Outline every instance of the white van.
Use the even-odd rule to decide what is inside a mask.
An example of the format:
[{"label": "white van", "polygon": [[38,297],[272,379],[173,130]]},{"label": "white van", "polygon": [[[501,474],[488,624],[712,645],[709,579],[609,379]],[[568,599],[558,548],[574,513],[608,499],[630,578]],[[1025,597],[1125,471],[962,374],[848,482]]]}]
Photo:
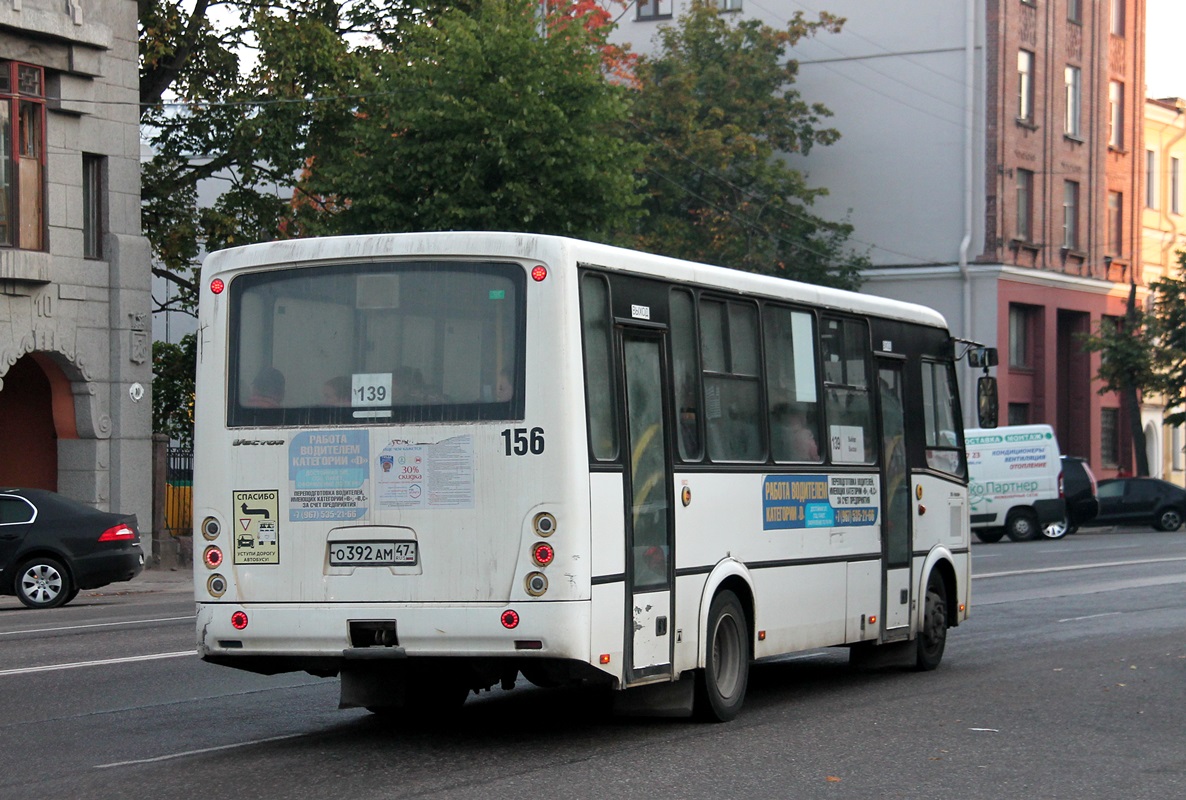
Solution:
[{"label": "white van", "polygon": [[986,429],[969,429],[964,432],[969,476],[970,519],[972,530],[982,542],[997,542],[1006,534],[1014,541],[1034,539],[1045,526],[1063,521],[1066,515],[1065,502],[1059,491],[1061,464],[1059,447],[1051,426],[1037,424]]}]

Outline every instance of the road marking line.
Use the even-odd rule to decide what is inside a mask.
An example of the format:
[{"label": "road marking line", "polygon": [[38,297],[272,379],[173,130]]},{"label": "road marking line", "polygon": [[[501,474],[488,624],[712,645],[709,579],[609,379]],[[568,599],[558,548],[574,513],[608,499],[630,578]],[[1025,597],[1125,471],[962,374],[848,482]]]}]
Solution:
[{"label": "road marking line", "polygon": [[1147,564],[1168,563],[1186,561],[1186,557],[1169,557],[1163,558],[1123,561],[1106,562],[1094,564],[1077,565],[1043,568],[1038,568],[973,575],[973,579],[1003,577],[1069,571],[1074,571],[1103,568],[1143,565]]},{"label": "road marking line", "polygon": [[178,621],[196,619],[195,615],[177,617],[146,619],[104,623],[98,623],[37,629],[5,631],[0,632],[0,636],[10,635],[50,633],[62,631],[79,630],[93,628],[126,625],[154,623]]},{"label": "road marking line", "polygon": [[1120,615],[1121,612],[1109,612],[1071,618],[1066,618],[1058,620],[1059,623],[1075,621],[1080,621],[1112,616]]},{"label": "road marking line", "polygon": [[243,742],[186,751],[149,758],[124,761],[98,765],[93,768],[102,769],[160,762],[190,756],[228,750],[308,736],[305,732],[295,734],[281,735]]},{"label": "road marking line", "polygon": [[196,657],[196,649],[184,651],[90,661],[0,670],[0,677],[70,669],[94,666],[109,665],[185,657]]}]

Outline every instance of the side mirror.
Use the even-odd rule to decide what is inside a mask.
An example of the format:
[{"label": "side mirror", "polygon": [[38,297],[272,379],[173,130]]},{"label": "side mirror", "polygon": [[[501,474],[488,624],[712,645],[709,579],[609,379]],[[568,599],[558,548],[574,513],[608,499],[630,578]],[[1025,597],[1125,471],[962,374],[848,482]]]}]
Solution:
[{"label": "side mirror", "polygon": [[996,428],[998,423],[999,408],[996,379],[989,376],[983,376],[978,379],[977,388],[978,416],[979,428]]},{"label": "side mirror", "polygon": [[977,368],[988,368],[997,366],[998,362],[998,352],[997,348],[989,347],[972,347],[967,353],[968,363],[970,367]]}]

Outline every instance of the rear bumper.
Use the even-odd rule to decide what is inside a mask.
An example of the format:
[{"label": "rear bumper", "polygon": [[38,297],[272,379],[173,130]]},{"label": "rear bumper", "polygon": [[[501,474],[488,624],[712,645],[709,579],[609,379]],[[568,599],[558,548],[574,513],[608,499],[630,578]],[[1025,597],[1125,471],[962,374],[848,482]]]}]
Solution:
[{"label": "rear bumper", "polygon": [[[278,604],[199,603],[197,607],[197,648],[202,657],[215,657],[224,664],[238,658],[361,658],[363,649],[374,650],[376,658],[388,648],[397,657],[517,657],[559,658],[588,662],[590,650],[590,604],[586,601],[542,603],[446,605],[382,603],[362,604],[287,603]],[[368,641],[351,641],[351,631],[375,627],[350,623],[387,621],[395,631],[387,647],[372,646]],[[233,613],[245,611],[248,625],[240,631],[230,623]],[[509,609],[517,612],[518,624],[513,628],[504,627],[501,616]]]},{"label": "rear bumper", "polygon": [[143,570],[144,562],[143,549],[137,544],[117,551],[100,551],[77,558],[72,561],[75,581],[80,589],[93,589],[112,583],[129,581],[138,575]]}]

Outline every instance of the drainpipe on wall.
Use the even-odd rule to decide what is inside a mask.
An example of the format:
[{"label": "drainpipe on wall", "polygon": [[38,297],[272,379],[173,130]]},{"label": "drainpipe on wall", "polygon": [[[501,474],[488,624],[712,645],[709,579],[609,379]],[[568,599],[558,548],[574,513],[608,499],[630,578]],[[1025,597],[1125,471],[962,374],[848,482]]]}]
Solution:
[{"label": "drainpipe on wall", "polygon": [[[975,11],[978,0],[965,0],[966,11],[965,28],[965,93],[964,200],[964,234],[959,247],[959,264],[962,288],[963,339],[973,340],[972,309],[968,254],[973,239],[974,165],[974,122],[975,28]],[[978,426],[979,420],[972,417],[971,410],[974,404],[966,403],[965,408],[965,423]],[[970,392],[964,392],[965,398]]]}]

